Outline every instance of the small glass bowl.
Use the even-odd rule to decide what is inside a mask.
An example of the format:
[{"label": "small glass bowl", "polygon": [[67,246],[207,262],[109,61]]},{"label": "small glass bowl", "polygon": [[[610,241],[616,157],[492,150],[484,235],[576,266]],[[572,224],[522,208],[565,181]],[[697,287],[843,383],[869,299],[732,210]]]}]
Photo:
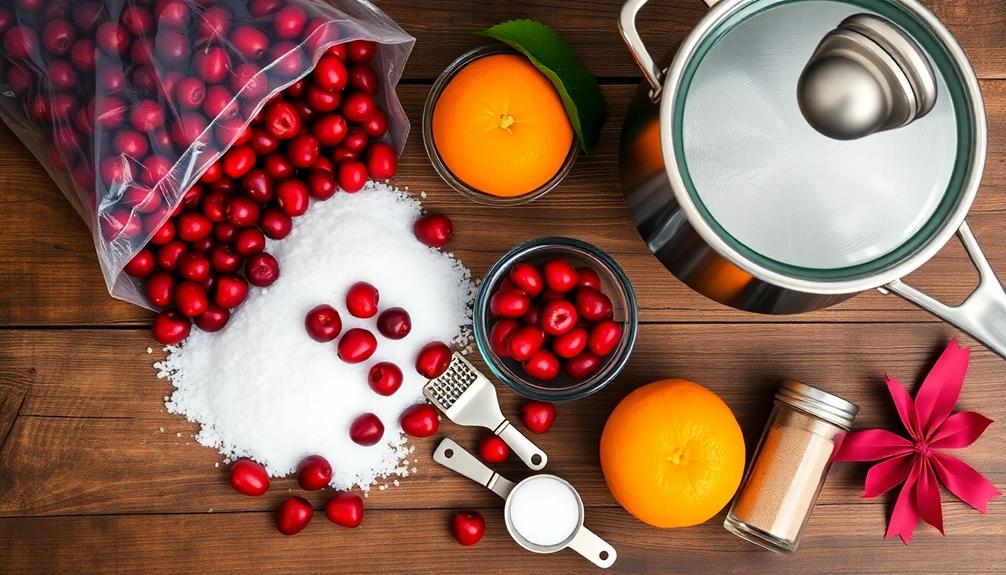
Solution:
[{"label": "small glass bowl", "polygon": [[433,136],[432,119],[435,107],[441,92],[456,74],[471,62],[486,56],[498,54],[520,54],[505,46],[488,45],[473,49],[460,56],[443,71],[432,86],[424,107],[422,121],[422,133],[425,150],[429,159],[438,175],[453,189],[477,203],[498,206],[511,206],[527,204],[541,197],[556,187],[563,180],[573,167],[579,150],[577,139],[573,138],[570,149],[564,162],[554,176],[539,187],[519,196],[503,197],[487,193],[470,186],[454,175],[442,160],[436,147]]},{"label": "small glass bowl", "polygon": [[[513,249],[501,257],[485,275],[475,298],[473,323],[476,342],[479,352],[494,375],[518,394],[541,401],[558,402],[584,398],[598,391],[614,379],[626,365],[634,346],[638,328],[638,311],[634,292],[630,282],[621,267],[608,255],[593,245],[572,238],[548,237],[527,242]],[[576,267],[586,266],[596,270],[601,280],[601,290],[613,301],[613,319],[622,325],[622,338],[615,350],[603,359],[599,370],[585,380],[576,382],[561,372],[557,378],[546,383],[525,374],[519,362],[499,357],[491,347],[489,333],[495,320],[489,311],[490,298],[515,264],[521,262],[539,264],[560,256]]]}]

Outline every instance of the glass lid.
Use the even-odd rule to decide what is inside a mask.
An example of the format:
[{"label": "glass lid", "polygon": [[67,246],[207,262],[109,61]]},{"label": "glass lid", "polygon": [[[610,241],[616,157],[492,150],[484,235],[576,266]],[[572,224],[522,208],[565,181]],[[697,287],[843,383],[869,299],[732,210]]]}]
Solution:
[{"label": "glass lid", "polygon": [[[972,155],[972,134],[967,113],[968,106],[957,70],[936,39],[893,3],[863,1],[787,0],[749,3],[709,33],[686,66],[674,106],[674,143],[679,170],[695,205],[717,233],[743,255],[768,268],[810,279],[844,278],[867,275],[908,257],[940,228],[957,205]],[[833,138],[815,129],[801,111],[797,86],[805,69],[826,35],[854,14],[880,14],[918,43],[921,66],[933,69],[936,99],[925,103],[928,108],[908,123],[850,139]]]}]

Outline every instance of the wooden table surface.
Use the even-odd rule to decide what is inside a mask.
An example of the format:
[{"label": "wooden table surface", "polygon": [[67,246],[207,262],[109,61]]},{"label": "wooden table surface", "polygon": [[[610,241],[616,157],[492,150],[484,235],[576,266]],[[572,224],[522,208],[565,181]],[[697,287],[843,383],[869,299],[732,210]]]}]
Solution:
[{"label": "wooden table surface", "polygon": [[[429,193],[424,206],[451,215],[458,231],[452,250],[478,275],[502,252],[520,242],[544,235],[567,235],[591,241],[612,254],[628,272],[642,304],[638,346],[623,376],[591,399],[561,406],[553,432],[535,438],[551,456],[549,469],[577,486],[587,506],[587,523],[620,551],[615,573],[1006,573],[1006,500],[998,498],[984,516],[944,493],[946,536],[921,525],[910,547],[883,537],[892,499],[861,500],[865,465],[838,464],[823,492],[797,555],[783,558],[760,550],[722,530],[723,513],[701,526],[664,531],[641,524],[622,510],[606,490],[598,463],[597,442],[606,416],[621,397],[642,383],[666,377],[694,378],[719,394],[735,410],[751,450],[760,433],[780,379],[787,375],[838,393],[861,405],[858,426],[896,426],[896,416],[882,383],[885,372],[917,384],[950,336],[975,345],[951,327],[893,297],[870,292],[830,309],[791,317],[757,316],[722,307],[685,288],[650,255],[626,215],[618,185],[617,144],[620,121],[639,76],[616,33],[617,1],[567,0],[476,3],[441,0],[431,2],[382,1],[382,7],[418,40],[399,92],[414,126],[396,182]],[[417,442],[418,474],[368,498],[365,525],[354,531],[334,527],[319,515],[305,531],[290,539],[276,533],[271,513],[293,482],[284,479],[263,498],[239,497],[228,485],[217,452],[194,443],[195,425],[164,411],[163,400],[172,387],[156,377],[150,364],[162,356],[149,333],[150,313],[107,296],[87,229],[32,157],[4,126],[0,138],[0,573],[239,573],[260,572],[486,573],[585,572],[589,565],[571,551],[541,557],[521,550],[506,534],[499,502],[487,491],[431,463],[433,440]],[[525,16],[543,20],[565,36],[600,80],[611,112],[596,152],[580,159],[565,184],[542,200],[522,208],[490,209],[467,202],[440,182],[426,160],[418,134],[421,106],[434,76],[454,57],[481,42],[470,33],[505,19]],[[994,266],[1006,273],[1006,5],[1003,0],[929,0],[929,4],[957,36],[980,76],[989,122],[989,151],[984,181],[969,220]],[[998,421],[962,457],[1000,487],[1006,486],[1006,398],[1006,362],[976,346],[959,408],[977,410]],[[961,298],[976,278],[960,246],[954,243],[910,279],[944,298]],[[655,47],[678,43],[706,10],[700,1],[661,0],[646,10],[645,36]],[[456,508],[480,508],[489,525],[484,541],[464,549],[452,541],[447,524]],[[477,434],[447,423],[442,431],[472,448]],[[521,400],[502,392],[505,413],[515,417]],[[501,469],[516,478],[527,473],[515,463]]]}]

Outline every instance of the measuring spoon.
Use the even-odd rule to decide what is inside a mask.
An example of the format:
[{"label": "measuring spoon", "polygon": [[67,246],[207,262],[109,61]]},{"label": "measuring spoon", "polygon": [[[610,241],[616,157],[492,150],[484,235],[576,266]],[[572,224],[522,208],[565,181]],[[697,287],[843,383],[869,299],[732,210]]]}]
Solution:
[{"label": "measuring spoon", "polygon": [[[573,486],[563,479],[552,474],[541,474],[533,475],[516,484],[490,469],[451,439],[445,437],[437,447],[433,456],[434,461],[488,488],[505,500],[504,509],[504,516],[507,529],[512,538],[522,547],[532,552],[546,554],[556,552],[569,547],[598,566],[604,568],[610,567],[615,561],[617,554],[614,548],[583,525],[585,512],[582,500]],[[517,530],[513,517],[513,503],[530,483],[551,480],[564,487],[575,499],[578,511],[578,515],[575,528],[563,540],[551,545],[540,545],[530,540]]]}]

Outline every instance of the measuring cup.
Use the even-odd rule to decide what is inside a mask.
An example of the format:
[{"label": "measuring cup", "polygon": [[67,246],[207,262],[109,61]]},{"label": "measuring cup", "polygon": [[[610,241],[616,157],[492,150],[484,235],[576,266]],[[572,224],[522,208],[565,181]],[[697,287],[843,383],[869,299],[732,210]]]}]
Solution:
[{"label": "measuring cup", "polygon": [[[604,568],[610,567],[615,561],[617,554],[614,548],[583,525],[585,512],[582,500],[573,486],[561,478],[550,474],[541,474],[533,475],[515,484],[489,468],[451,439],[445,437],[437,447],[433,456],[434,461],[488,488],[505,500],[504,509],[504,516],[507,529],[512,538],[522,547],[532,552],[546,554],[556,552],[568,547],[574,550],[598,566]],[[523,489],[532,482],[539,481],[546,478],[555,481],[566,488],[575,499],[578,511],[576,526],[567,537],[557,543],[549,545],[539,545],[530,540],[517,530],[513,517],[513,502]]]}]

